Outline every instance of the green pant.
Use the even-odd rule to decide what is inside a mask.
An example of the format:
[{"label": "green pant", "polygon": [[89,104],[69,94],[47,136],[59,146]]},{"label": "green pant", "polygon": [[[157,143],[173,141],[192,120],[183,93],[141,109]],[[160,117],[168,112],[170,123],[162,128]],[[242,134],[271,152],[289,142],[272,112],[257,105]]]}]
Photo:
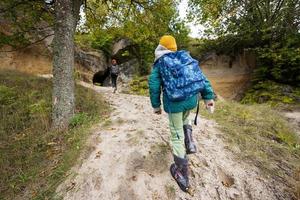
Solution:
[{"label": "green pant", "polygon": [[186,152],[184,141],[184,134],[183,125],[185,125],[189,124],[189,120],[188,117],[190,113],[190,111],[184,111],[186,112],[173,113],[169,113],[169,124],[171,135],[171,142],[173,150],[173,154],[181,158],[185,158]]}]

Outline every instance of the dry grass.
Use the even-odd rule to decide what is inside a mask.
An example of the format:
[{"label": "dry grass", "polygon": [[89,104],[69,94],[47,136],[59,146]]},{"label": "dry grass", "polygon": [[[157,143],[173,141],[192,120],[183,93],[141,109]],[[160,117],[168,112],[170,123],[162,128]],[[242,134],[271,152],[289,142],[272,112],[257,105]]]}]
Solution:
[{"label": "dry grass", "polygon": [[52,81],[22,73],[13,71],[0,71],[0,109],[1,113],[0,122],[0,173],[1,177],[0,182],[0,199],[42,199],[51,198],[54,193],[56,187],[65,177],[67,171],[76,161],[76,160],[84,148],[85,141],[89,134],[89,127],[109,112],[108,107],[99,95],[88,89],[78,86],[76,89],[76,114],[72,120],[69,131],[64,133],[59,133],[50,131],[51,102]]},{"label": "dry grass", "polygon": [[235,152],[236,155],[261,169],[264,174],[277,180],[286,182],[289,185],[290,189],[294,191],[296,197],[297,189],[296,188],[299,183],[295,178],[294,173],[300,166],[300,142],[299,138],[288,125],[288,122],[269,106],[265,105],[244,105],[232,102],[218,102],[216,111],[213,115],[209,115],[206,111],[202,111],[202,114],[208,118],[212,118],[220,125],[220,129],[225,133],[224,137],[228,143],[231,150]]}]

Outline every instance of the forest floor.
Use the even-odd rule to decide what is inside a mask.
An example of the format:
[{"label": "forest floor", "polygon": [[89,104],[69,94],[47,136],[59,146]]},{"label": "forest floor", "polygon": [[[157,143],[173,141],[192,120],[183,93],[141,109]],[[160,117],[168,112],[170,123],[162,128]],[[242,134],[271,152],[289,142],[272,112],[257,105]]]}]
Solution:
[{"label": "forest floor", "polygon": [[154,115],[148,97],[117,93],[113,93],[111,88],[95,86],[82,82],[81,84],[103,94],[114,109],[110,118],[97,126],[88,143],[93,147],[93,151],[71,170],[67,179],[57,189],[57,193],[66,200],[77,200],[109,199],[113,200],[172,199],[189,199],[206,200],[215,199],[219,200],[232,199],[262,199],[266,200],[281,199],[289,199],[286,193],[284,184],[278,182],[274,183],[273,179],[264,177],[259,169],[253,165],[237,158],[224,141],[223,133],[218,130],[218,124],[212,120],[208,120],[201,117],[198,126],[194,127],[193,135],[197,142],[198,152],[189,156],[190,166],[190,180],[192,188],[192,194],[188,194],[181,191],[169,173],[169,167],[172,162],[172,155],[169,140],[169,134],[167,114]]}]

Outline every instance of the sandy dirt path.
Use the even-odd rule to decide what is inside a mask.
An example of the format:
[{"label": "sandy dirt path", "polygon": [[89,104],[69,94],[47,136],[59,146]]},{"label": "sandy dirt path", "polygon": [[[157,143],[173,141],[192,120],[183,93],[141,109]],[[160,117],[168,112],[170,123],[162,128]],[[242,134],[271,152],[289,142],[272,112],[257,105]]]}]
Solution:
[{"label": "sandy dirt path", "polygon": [[71,174],[64,183],[58,187],[57,192],[66,200],[125,200],[170,199],[187,200],[191,199],[204,200],[216,199],[216,200],[239,199],[243,200],[252,199],[268,200],[275,199],[285,199],[280,191],[275,190],[271,181],[262,178],[258,169],[244,162],[235,159],[222,140],[222,133],[218,130],[215,122],[200,118],[198,126],[194,128],[194,136],[197,141],[198,153],[189,156],[191,184],[194,191],[194,196],[181,192],[169,172],[169,167],[172,162],[172,154],[170,149],[168,124],[166,114],[160,115],[154,115],[148,98],[146,97],[123,94],[113,94],[111,88],[105,88],[82,83],[84,86],[92,88],[104,96],[114,109],[111,115],[110,120],[98,127],[91,137],[93,150],[89,156],[71,170]]}]

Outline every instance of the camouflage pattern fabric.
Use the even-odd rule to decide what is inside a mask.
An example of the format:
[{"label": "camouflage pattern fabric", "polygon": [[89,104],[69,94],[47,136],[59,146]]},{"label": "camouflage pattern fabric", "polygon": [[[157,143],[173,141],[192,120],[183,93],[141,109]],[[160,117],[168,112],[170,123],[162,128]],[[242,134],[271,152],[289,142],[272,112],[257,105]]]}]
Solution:
[{"label": "camouflage pattern fabric", "polygon": [[160,73],[163,83],[163,88],[167,96],[170,101],[182,101],[202,91],[205,87],[205,81],[206,79],[201,70],[199,64],[197,60],[193,59],[187,51],[178,51],[163,55],[158,61],[160,65]]}]

